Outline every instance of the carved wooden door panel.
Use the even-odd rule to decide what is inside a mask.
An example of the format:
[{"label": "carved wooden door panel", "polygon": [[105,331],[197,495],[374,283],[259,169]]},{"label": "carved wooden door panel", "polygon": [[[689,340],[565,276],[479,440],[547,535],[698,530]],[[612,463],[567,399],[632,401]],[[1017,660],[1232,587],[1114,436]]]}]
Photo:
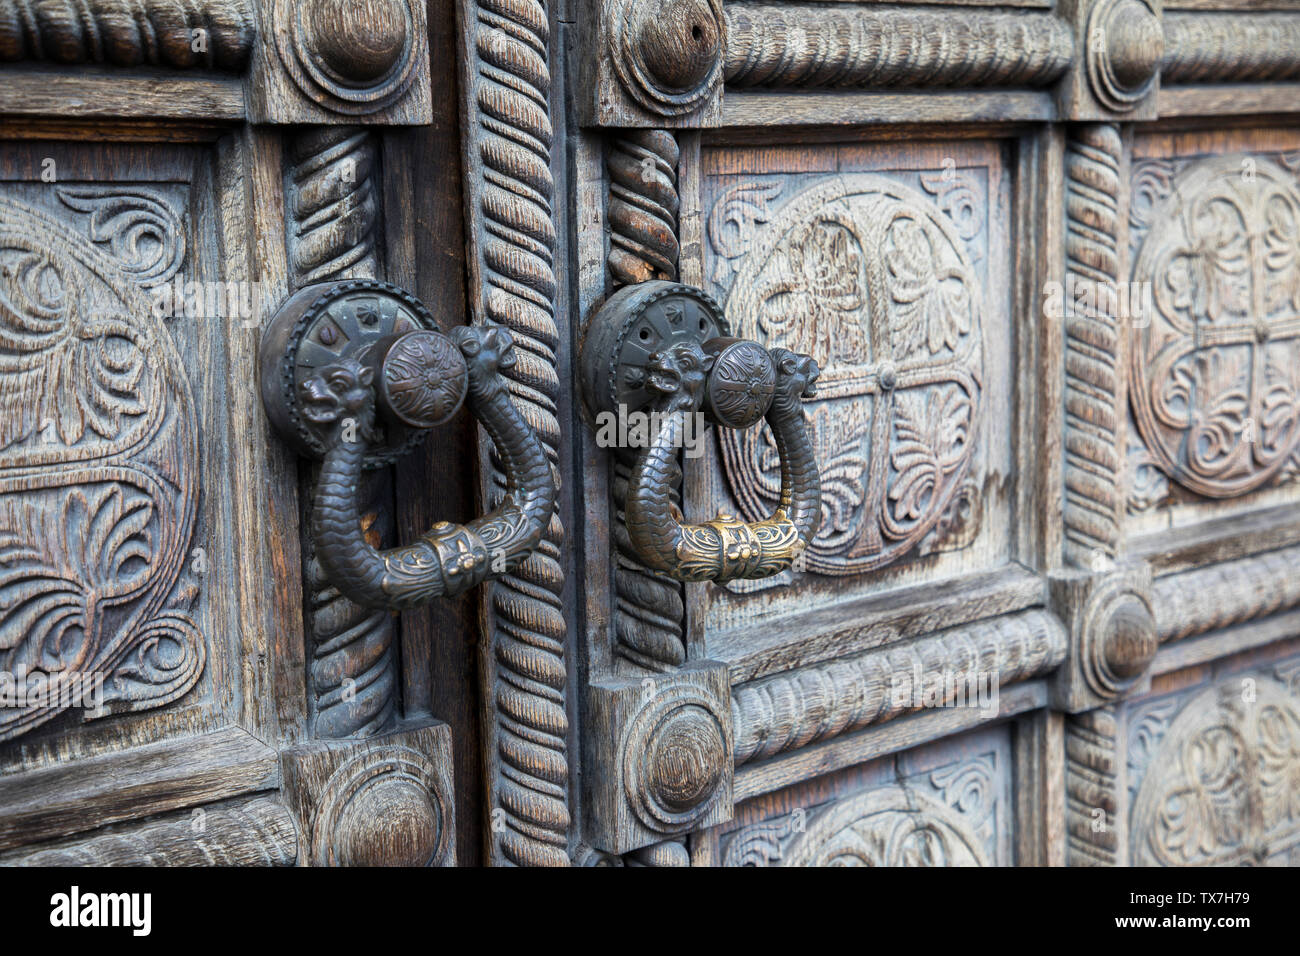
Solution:
[{"label": "carved wooden door panel", "polygon": [[[475,635],[464,601],[399,615],[350,602],[321,567],[309,518],[317,468],[277,436],[261,407],[258,339],[290,292],[335,280],[386,280],[429,302],[428,321],[448,330],[465,322],[456,100],[434,102],[433,87],[455,90],[454,7],[396,1],[362,5],[204,0],[183,4],[94,0],[76,5],[19,2],[0,10],[0,113],[0,396],[0,861],[5,863],[332,864],[391,862],[444,865],[475,858],[473,689],[465,659]],[[361,484],[360,525],[375,544],[403,539],[401,530],[472,513],[472,478],[442,465],[431,444]],[[471,452],[475,435],[463,420],[437,436],[439,454]],[[466,818],[458,822],[453,779],[469,794]]]},{"label": "carved wooden door panel", "polygon": [[[1297,862],[1300,716],[1300,216],[1300,14],[1291,0],[1019,0],[930,4],[735,0],[219,0],[61,5],[19,1],[0,11],[0,863],[655,865],[1166,865]],[[447,417],[464,398],[469,408],[423,443],[405,437]]]},{"label": "carved wooden door panel", "polygon": [[[1129,0],[942,4],[586,0],[572,30],[572,205],[574,352],[585,368],[597,351],[619,395],[633,395],[642,373],[602,337],[606,313],[628,286],[672,280],[706,293],[735,337],[813,357],[821,374],[801,405],[820,478],[820,524],[806,548],[779,574],[684,584],[648,551],[638,522],[644,466],[602,433],[593,399],[573,427],[587,516],[581,532],[581,857],[585,862],[655,865],[1184,865],[1209,862],[1295,863],[1298,716],[1296,586],[1300,444],[1300,154],[1293,121],[1299,16],[1289,5]],[[678,499],[688,518],[760,522],[786,499],[783,439],[765,426],[711,429],[698,457],[686,444]],[[676,332],[648,312],[628,318],[629,340],[647,352],[672,349]]]}]

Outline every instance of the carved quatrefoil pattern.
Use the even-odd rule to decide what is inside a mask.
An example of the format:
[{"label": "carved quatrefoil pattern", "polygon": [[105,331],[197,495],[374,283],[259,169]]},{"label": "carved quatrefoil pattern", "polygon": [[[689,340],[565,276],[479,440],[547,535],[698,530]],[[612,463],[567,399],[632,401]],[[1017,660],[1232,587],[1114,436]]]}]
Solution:
[{"label": "carved quatrefoil pattern", "polygon": [[[1228,155],[1194,160],[1149,160],[1136,164],[1133,177],[1134,284],[1151,289],[1151,314],[1131,321],[1131,402],[1137,429],[1155,467],[1199,495],[1225,499],[1262,488],[1293,464],[1300,449],[1300,195],[1294,174],[1264,156]],[[1144,497],[1154,477],[1134,468]]]},{"label": "carved quatrefoil pattern", "polygon": [[[808,551],[808,569],[825,574],[854,574],[886,565],[908,552],[938,523],[964,483],[980,426],[984,346],[984,293],[962,234],[973,219],[973,192],[957,178],[938,191],[952,215],[911,187],[878,174],[852,174],[821,180],[780,202],[781,183],[743,183],[723,194],[710,213],[709,236],[719,258],[715,281],[736,270],[724,308],[736,335],[814,356],[822,370],[816,397],[806,403],[821,475],[823,512],[820,530]],[[749,521],[768,515],[780,495],[779,458],[769,429],[719,432],[724,470],[733,494]]]},{"label": "carved quatrefoil pattern", "polygon": [[1231,681],[1180,697],[1165,698],[1140,707],[1129,719],[1128,768],[1133,797],[1130,827],[1133,866],[1248,865],[1280,860],[1300,863],[1300,713],[1296,697],[1283,682],[1261,675]]}]

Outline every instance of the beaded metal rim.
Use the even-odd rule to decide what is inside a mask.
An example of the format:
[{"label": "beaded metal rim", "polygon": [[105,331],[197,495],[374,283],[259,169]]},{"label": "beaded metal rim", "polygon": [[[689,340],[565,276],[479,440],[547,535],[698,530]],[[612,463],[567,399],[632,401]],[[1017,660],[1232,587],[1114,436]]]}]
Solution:
[{"label": "beaded metal rim", "polygon": [[729,324],[719,303],[706,292],[680,283],[667,283],[663,287],[646,294],[627,315],[619,329],[614,347],[611,351],[608,369],[609,398],[614,407],[627,397],[621,393],[620,384],[623,380],[624,363],[621,358],[624,346],[633,329],[641,320],[652,305],[672,296],[681,296],[697,300],[717,327],[717,335],[702,335],[698,340],[700,345],[714,337],[727,337],[731,335]]}]

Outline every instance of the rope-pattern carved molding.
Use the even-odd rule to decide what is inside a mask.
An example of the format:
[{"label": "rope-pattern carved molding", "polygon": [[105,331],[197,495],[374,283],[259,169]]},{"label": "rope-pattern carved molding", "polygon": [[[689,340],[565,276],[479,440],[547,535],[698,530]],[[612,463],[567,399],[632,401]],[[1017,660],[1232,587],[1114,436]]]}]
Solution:
[{"label": "rope-pattern carved molding", "polygon": [[1286,81],[1300,79],[1300,16],[1282,13],[1165,13],[1163,20],[1165,53],[1161,65],[1161,84]]},{"label": "rope-pattern carved molding", "polygon": [[1062,76],[1068,68],[1074,52],[1070,27],[1049,13],[1033,12],[939,11],[859,5],[805,6],[730,2],[725,9],[728,22],[725,81],[733,87],[794,87],[807,88],[1046,87]]},{"label": "rope-pattern carved molding", "polygon": [[246,0],[0,0],[0,61],[48,61],[65,64],[95,63],[123,67],[151,66],[241,73],[248,63],[256,32],[252,12]]},{"label": "rope-pattern carved molding", "polygon": [[1065,772],[1067,863],[1071,866],[1111,866],[1117,863],[1119,849],[1117,810],[1119,803],[1118,760],[1116,751],[1117,723],[1113,707],[1105,707],[1071,717],[1065,723],[1066,768]]},{"label": "rope-pattern carved molding", "polygon": [[679,246],[676,234],[679,205],[677,174],[679,151],[675,136],[667,130],[634,130],[611,137],[605,159],[610,180],[607,208],[610,238],[609,267],[612,279],[621,286],[656,279],[676,281]]},{"label": "rope-pattern carved molding", "polygon": [[292,866],[298,853],[298,837],[291,813],[276,799],[258,798],[236,807],[198,808],[163,821],[155,821],[27,853],[17,853],[0,858],[0,866]]},{"label": "rope-pattern carved molding", "polygon": [[1067,558],[1077,566],[1090,567],[1097,553],[1113,559],[1117,556],[1121,542],[1120,523],[1124,501],[1121,479],[1125,454],[1123,366],[1121,355],[1121,332],[1116,315],[1116,286],[1119,270],[1119,166],[1122,149],[1118,127],[1112,124],[1079,125],[1066,145],[1066,288],[1090,288],[1095,294],[1082,300],[1092,305],[1066,303],[1065,392],[1066,409],[1064,526]]},{"label": "rope-pattern carved molding", "polygon": [[964,694],[967,706],[978,706],[974,690],[994,680],[1000,688],[1053,670],[1065,659],[1067,650],[1066,630],[1051,613],[1037,609],[955,628],[899,646],[887,646],[859,655],[799,669],[733,688],[732,699],[736,765],[769,757],[890,720],[928,705],[951,705],[956,693]]},{"label": "rope-pattern carved molding", "polygon": [[1295,572],[1300,563],[1300,546],[1159,578],[1153,584],[1153,594],[1159,639],[1162,644],[1177,641],[1214,630],[1259,619],[1300,605],[1300,576]]},{"label": "rope-pattern carved molding", "polygon": [[[290,276],[293,287],[333,280],[377,277],[376,233],[378,214],[375,184],[376,147],[373,136],[360,128],[343,126],[308,128],[291,140],[288,179]],[[312,645],[310,671],[313,700],[313,735],[324,739],[372,735],[384,728],[395,714],[397,689],[395,619],[386,610],[362,607],[347,599],[330,583],[314,553],[309,535],[304,547],[304,571]],[[391,520],[390,504],[372,480],[366,482],[363,524],[376,547]],[[302,500],[308,504],[314,495],[307,493]]]},{"label": "rope-pattern carved molding", "polygon": [[290,180],[292,223],[290,238],[290,262],[296,286],[349,278],[375,278],[378,273],[375,236],[378,213],[375,184],[376,147],[373,135],[359,127],[314,127],[298,135],[292,143]]},{"label": "rope-pattern carved molding", "polygon": [[[607,146],[606,163],[610,181],[607,208],[610,247],[608,265],[611,279],[617,287],[655,279],[676,280],[679,246],[676,233],[679,204],[677,173],[679,150],[674,134],[665,130],[636,130],[612,136]],[[625,524],[625,504],[632,459],[619,455],[614,462],[612,491],[615,513],[612,528],[617,562],[614,579],[616,597],[615,620],[616,649],[621,658],[655,671],[680,666],[685,660],[683,585],[646,568],[633,549]],[[680,489],[673,489],[675,506],[680,504]]]},{"label": "rope-pattern carved molding", "polygon": [[[514,336],[516,364],[505,371],[512,398],[541,440],[553,465],[558,464],[560,439],[556,355],[559,337],[555,316],[554,231],[552,208],[550,93],[548,7],[542,0],[463,0],[463,25],[468,34],[465,90],[469,120],[466,158],[474,321],[504,324]],[[563,570],[559,559],[564,530],[557,513],[537,551],[516,571],[491,585],[490,686],[484,691],[494,714],[495,728],[489,766],[493,861],[527,865],[568,865],[568,780],[565,639],[566,627],[562,610]],[[492,463],[492,498],[504,493],[505,479],[498,461]]]}]

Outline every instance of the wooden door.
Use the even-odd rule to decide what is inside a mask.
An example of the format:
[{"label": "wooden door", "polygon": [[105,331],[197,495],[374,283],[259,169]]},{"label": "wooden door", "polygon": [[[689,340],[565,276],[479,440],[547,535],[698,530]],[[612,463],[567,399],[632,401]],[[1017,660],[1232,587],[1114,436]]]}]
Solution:
[{"label": "wooden door", "polygon": [[[611,292],[633,283],[669,279],[703,290],[722,307],[734,335],[813,356],[820,368],[816,394],[803,404],[821,478],[821,524],[799,567],[759,580],[680,584],[653,570],[622,522],[630,476],[586,421],[573,429],[586,508],[581,528],[583,830],[596,861],[676,865],[1182,865],[1238,862],[1295,863],[1300,822],[1286,793],[1300,761],[1297,618],[1297,318],[1300,307],[1300,145],[1294,119],[1299,15],[1286,3],[1025,0],[1002,5],[588,0],[571,32],[573,312],[588,328]],[[704,457],[684,460],[683,509],[698,521],[722,511],[755,522],[772,512],[783,490],[779,444],[763,427],[712,430]]]},{"label": "wooden door", "polygon": [[[618,865],[1170,865],[1296,862],[1300,823],[1291,794],[1300,737],[1300,158],[1300,12],[1291,0],[1019,0],[930,4],[724,0],[195,0],[185,3],[0,4],[0,395],[0,863]],[[330,579],[312,531],[319,467],[274,428],[263,409],[258,348],[290,295],[337,280],[385,281],[423,301],[436,328],[504,326],[514,343],[503,386],[552,467],[559,503],[531,553],[467,594],[395,613],[350,602]],[[684,315],[753,344],[732,391],[760,395],[753,368],[817,379],[783,426],[710,427],[697,449],[647,471],[631,433],[609,440],[593,417],[593,389],[643,389],[593,327],[654,296],[688,305],[653,316],[668,337]],[[371,545],[393,545],[500,504],[509,475],[488,434],[464,413],[358,485],[360,525]],[[757,524],[786,508],[790,437],[806,436],[818,478],[817,531],[771,564],[748,557]],[[658,481],[657,515],[738,536],[721,584],[644,549],[647,475]]]},{"label": "wooden door", "polygon": [[[307,521],[316,472],[269,425],[258,390],[260,332],[293,290],[339,279],[384,279],[423,298],[444,329],[466,321],[453,20],[451,5],[292,3],[204,0],[185,4],[94,0],[86,4],[13,3],[0,10],[0,93],[4,146],[0,160],[0,391],[6,411],[0,430],[0,681],[0,860],[7,864],[450,864],[478,859],[477,841],[472,606],[448,602],[406,617],[350,603],[321,572]],[[363,526],[378,541],[406,540],[438,516],[460,521],[473,511],[473,476],[444,462],[472,458],[473,426],[461,418],[397,467],[375,472],[362,489]],[[469,813],[457,813],[457,786],[468,793]]]}]

